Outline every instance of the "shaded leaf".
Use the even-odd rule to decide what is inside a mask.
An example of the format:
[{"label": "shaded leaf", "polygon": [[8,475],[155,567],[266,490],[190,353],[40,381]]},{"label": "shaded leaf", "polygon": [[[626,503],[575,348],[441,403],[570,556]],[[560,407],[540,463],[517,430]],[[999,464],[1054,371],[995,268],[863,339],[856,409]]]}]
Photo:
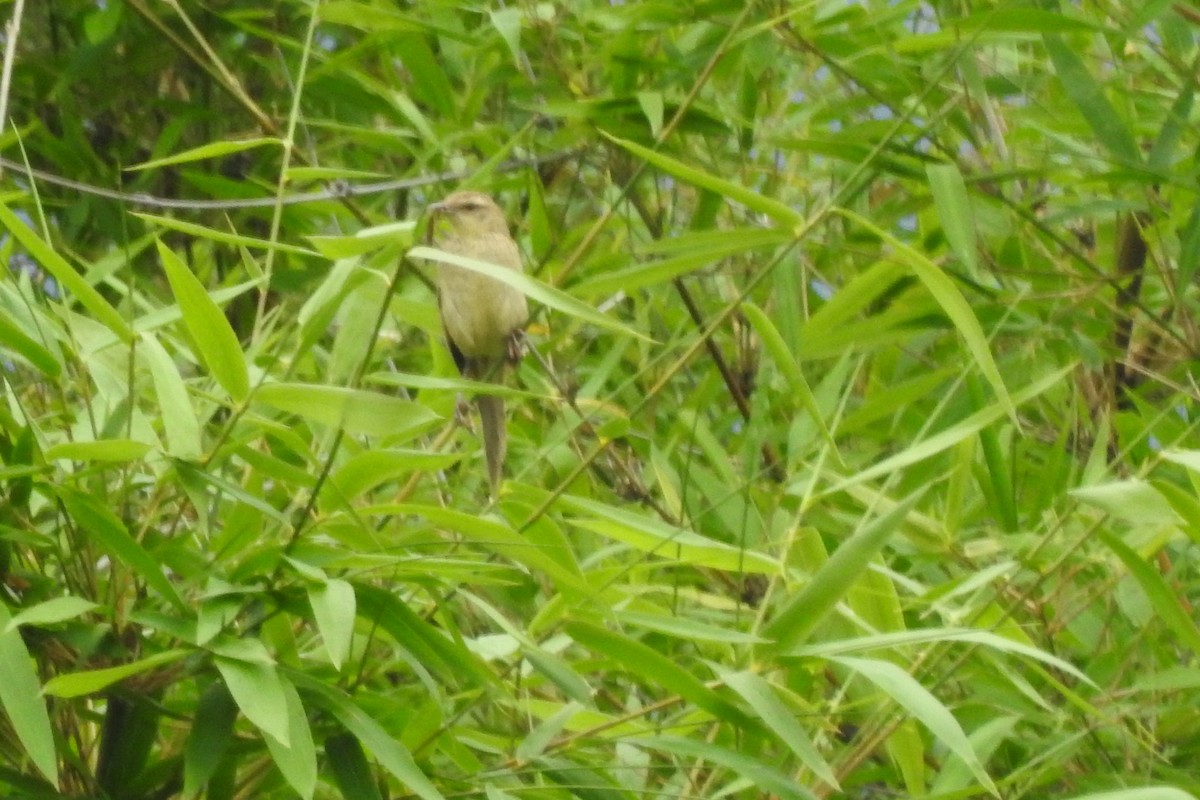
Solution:
[{"label": "shaded leaf", "polygon": [[123,524],[110,510],[99,503],[95,498],[65,486],[60,486],[56,490],[68,512],[85,535],[94,540],[113,560],[130,568],[161,596],[170,602],[180,611],[187,611],[187,606],[168,577],[164,574],[161,564],[132,537]]}]

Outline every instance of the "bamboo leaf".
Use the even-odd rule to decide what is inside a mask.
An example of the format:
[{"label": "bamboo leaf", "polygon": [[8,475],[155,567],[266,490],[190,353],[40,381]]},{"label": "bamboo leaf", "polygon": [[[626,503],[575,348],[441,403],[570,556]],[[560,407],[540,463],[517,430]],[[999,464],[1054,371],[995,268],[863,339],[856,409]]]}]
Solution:
[{"label": "bamboo leaf", "polygon": [[1200,631],[1192,614],[1181,604],[1179,596],[1166,582],[1161,574],[1133,549],[1111,532],[1101,529],[1100,536],[1105,545],[1114,552],[1149,598],[1157,619],[1176,635],[1182,643],[1192,650],[1194,656],[1200,656]]},{"label": "bamboo leaf", "polygon": [[174,218],[144,213],[133,213],[134,216],[152,225],[186,234],[195,237],[236,247],[243,247],[253,250],[273,250],[278,252],[301,256],[320,256],[316,251],[289,244],[223,231]]},{"label": "bamboo leaf", "polygon": [[15,630],[21,625],[44,626],[66,621],[82,615],[98,607],[96,603],[77,597],[65,596],[51,599],[25,609],[12,617],[0,632],[7,633]]},{"label": "bamboo leaf", "polygon": [[249,377],[244,355],[237,337],[224,314],[212,299],[205,288],[186,265],[166,246],[158,242],[158,253],[185,322],[202,361],[216,380],[236,402],[244,401],[249,392]]},{"label": "bamboo leaf", "polygon": [[25,645],[19,630],[13,625],[9,610],[4,603],[0,602],[0,654],[0,706],[4,710],[21,746],[41,773],[53,786],[58,787],[58,765],[53,732],[45,699],[42,695],[34,660]]},{"label": "bamboo leaf", "polygon": [[640,642],[590,623],[572,620],[566,624],[567,633],[578,643],[610,658],[621,668],[644,681],[650,686],[663,687],[712,714],[716,719],[740,726],[750,725],[751,721],[743,712],[706,686],[691,672],[668,657]]},{"label": "bamboo leaf", "polygon": [[280,742],[269,732],[265,737],[266,744],[276,765],[290,786],[305,800],[311,800],[315,791],[317,779],[317,769],[316,752],[307,716],[297,691],[288,680],[281,678],[280,683],[286,703],[287,727],[291,743]]},{"label": "bamboo leaf", "polygon": [[411,791],[425,800],[446,800],[416,764],[411,754],[404,745],[339,690],[328,686],[324,682],[302,675],[294,675],[293,680],[310,695],[315,702],[330,711],[374,756],[391,774]]},{"label": "bamboo leaf", "polygon": [[802,227],[804,220],[802,215],[789,206],[738,184],[702,171],[683,162],[629,140],[619,138],[601,130],[604,137],[646,162],[675,177],[739,203],[754,211],[764,214],[779,224],[792,228]]},{"label": "bamboo leaf", "polygon": [[834,438],[825,421],[820,405],[808,384],[793,354],[788,347],[783,337],[763,310],[750,303],[743,303],[741,307],[742,311],[759,336],[775,364],[799,399],[800,403],[809,414],[837,459],[841,460]]},{"label": "bamboo leaf", "polygon": [[837,790],[841,788],[830,766],[817,749],[811,738],[792,715],[768,682],[760,676],[748,671],[723,674],[723,679],[728,686],[739,694],[763,721],[793,752],[807,768],[828,785]]},{"label": "bamboo leaf", "polygon": [[1066,95],[1081,113],[1099,142],[1116,159],[1128,165],[1139,164],[1142,160],[1141,152],[1129,128],[1105,95],[1102,88],[1089,71],[1075,50],[1067,45],[1059,35],[1048,33],[1043,36],[1044,44]]},{"label": "bamboo leaf", "polygon": [[141,336],[141,353],[148,366],[154,386],[167,443],[166,451],[174,457],[191,461],[199,460],[202,454],[201,428],[195,411],[189,398],[184,381],[173,361],[154,335],[145,332]]},{"label": "bamboo leaf", "polygon": [[48,447],[43,454],[47,461],[62,460],[88,462],[94,461],[107,462],[127,462],[139,460],[151,450],[151,445],[142,442],[123,439],[113,439],[109,440],[64,442]]},{"label": "bamboo leaf", "polygon": [[371,769],[359,740],[351,734],[342,733],[329,737],[325,742],[325,752],[334,774],[334,779],[343,797],[358,800],[383,800],[372,774]]},{"label": "bamboo leaf", "polygon": [[762,553],[729,545],[700,535],[684,528],[673,527],[652,518],[601,503],[573,496],[564,496],[559,500],[560,506],[590,515],[586,518],[575,517],[567,520],[573,525],[624,543],[640,551],[667,559],[676,559],[693,566],[715,568],[735,572],[743,571],[751,573],[777,574],[781,566],[776,560]]},{"label": "bamboo leaf", "polygon": [[440,418],[424,406],[417,403],[370,391],[311,383],[267,383],[258,388],[253,397],[253,402],[298,415],[332,428],[344,427],[349,433],[383,437],[406,438],[416,434]]},{"label": "bamboo leaf", "polygon": [[356,601],[353,587],[342,579],[330,579],[322,583],[311,585],[308,590],[309,599],[317,626],[331,661],[335,668],[340,670],[350,651],[356,614]]},{"label": "bamboo leaf", "polygon": [[181,611],[187,611],[187,606],[163,571],[160,563],[133,538],[120,520],[106,507],[100,504],[95,498],[65,486],[61,486],[56,490],[68,512],[85,535],[92,539],[116,562],[126,565],[160,595]]},{"label": "bamboo leaf", "polygon": [[98,693],[125,679],[180,660],[189,655],[189,651],[176,649],[159,652],[145,658],[108,668],[58,675],[48,681],[42,691],[47,695],[68,699]]},{"label": "bamboo leaf", "polygon": [[926,170],[936,209],[949,244],[953,252],[963,263],[972,277],[978,277],[979,271],[975,225],[970,199],[962,174],[954,163],[927,165]]},{"label": "bamboo leaf", "polygon": [[0,201],[0,222],[29,253],[46,272],[50,273],[62,288],[92,314],[95,319],[114,333],[122,343],[129,343],[133,337],[133,332],[123,316],[60,255],[9,208]]},{"label": "bamboo leaf", "polygon": [[964,340],[978,367],[991,386],[1010,416],[1017,423],[1015,408],[1004,381],[989,348],[986,335],[966,300],[949,277],[924,255],[854,212],[839,208],[838,213],[877,236],[889,245],[904,264],[910,268],[938,303]]},{"label": "bamboo leaf", "polygon": [[830,659],[861,675],[875,685],[922,724],[967,766],[983,788],[996,797],[1000,796],[998,789],[984,768],[962,728],[947,708],[907,672],[896,665],[886,661],[844,657]]},{"label": "bamboo leaf", "polygon": [[130,171],[137,171],[214,158],[218,158],[262,147],[282,147],[284,141],[275,137],[260,137],[248,139],[216,142],[203,145],[168,156],[140,163],[126,168]]},{"label": "bamboo leaf", "polygon": [[786,603],[761,632],[764,637],[773,641],[774,645],[765,645],[764,649],[773,652],[790,649],[803,640],[824,621],[838,601],[842,599],[919,501],[925,491],[921,490],[900,502],[889,512],[850,536],[817,571],[810,581],[788,599]]},{"label": "bamboo leaf", "polygon": [[282,681],[274,665],[224,656],[216,654],[214,662],[238,707],[248,720],[284,747],[290,746],[292,732],[289,701]]}]

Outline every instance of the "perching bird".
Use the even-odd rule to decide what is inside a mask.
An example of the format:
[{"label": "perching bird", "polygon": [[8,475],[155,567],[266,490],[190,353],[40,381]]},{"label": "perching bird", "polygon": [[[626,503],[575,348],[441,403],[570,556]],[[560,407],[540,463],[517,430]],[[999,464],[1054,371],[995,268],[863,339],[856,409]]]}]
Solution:
[{"label": "perching bird", "polygon": [[[449,263],[438,263],[436,278],[439,308],[450,350],[461,373],[467,378],[499,380],[505,362],[515,362],[520,356],[519,334],[528,320],[526,295],[516,289],[485,275]],[[431,221],[433,238],[438,247],[446,252],[518,271],[522,270],[521,256],[501,210],[488,195],[473,191],[458,191],[429,207],[435,215]],[[494,497],[501,479],[506,449],[506,423],[503,401],[499,396],[478,395],[475,402],[480,412],[482,432],[490,489]]]}]

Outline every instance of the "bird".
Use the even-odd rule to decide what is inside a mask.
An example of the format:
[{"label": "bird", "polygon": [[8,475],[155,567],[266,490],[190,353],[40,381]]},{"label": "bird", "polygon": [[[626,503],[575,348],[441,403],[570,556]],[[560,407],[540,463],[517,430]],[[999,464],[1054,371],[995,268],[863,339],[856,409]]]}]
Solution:
[{"label": "bird", "polygon": [[[440,314],[448,346],[460,373],[469,379],[500,381],[505,363],[515,363],[521,356],[521,334],[528,320],[528,302],[521,291],[493,278],[450,263],[440,262],[437,266],[435,281]],[[428,207],[432,214],[430,230],[434,244],[443,251],[519,272],[523,271],[521,255],[502,210],[489,195],[475,191],[457,191]],[[500,396],[480,394],[475,400],[480,416],[490,494],[495,497],[502,478],[506,449],[506,420],[503,400]]]}]

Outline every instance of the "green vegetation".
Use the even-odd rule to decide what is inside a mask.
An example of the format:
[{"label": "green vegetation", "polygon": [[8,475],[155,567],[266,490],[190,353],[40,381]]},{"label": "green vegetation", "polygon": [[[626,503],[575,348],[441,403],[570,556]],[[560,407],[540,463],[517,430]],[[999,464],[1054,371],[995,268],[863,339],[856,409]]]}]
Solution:
[{"label": "green vegetation", "polygon": [[[30,798],[538,798],[1084,797],[1178,800],[1200,794],[1200,571],[1200,404],[1193,366],[1199,349],[1198,16],[1186,3],[860,2],[485,2],[108,0],[0,4],[9,28],[0,224],[0,369],[0,796]],[[534,349],[510,380],[508,481],[490,505],[477,436],[454,415],[461,382],[441,341],[420,209],[462,185],[497,196],[528,259]]]}]

